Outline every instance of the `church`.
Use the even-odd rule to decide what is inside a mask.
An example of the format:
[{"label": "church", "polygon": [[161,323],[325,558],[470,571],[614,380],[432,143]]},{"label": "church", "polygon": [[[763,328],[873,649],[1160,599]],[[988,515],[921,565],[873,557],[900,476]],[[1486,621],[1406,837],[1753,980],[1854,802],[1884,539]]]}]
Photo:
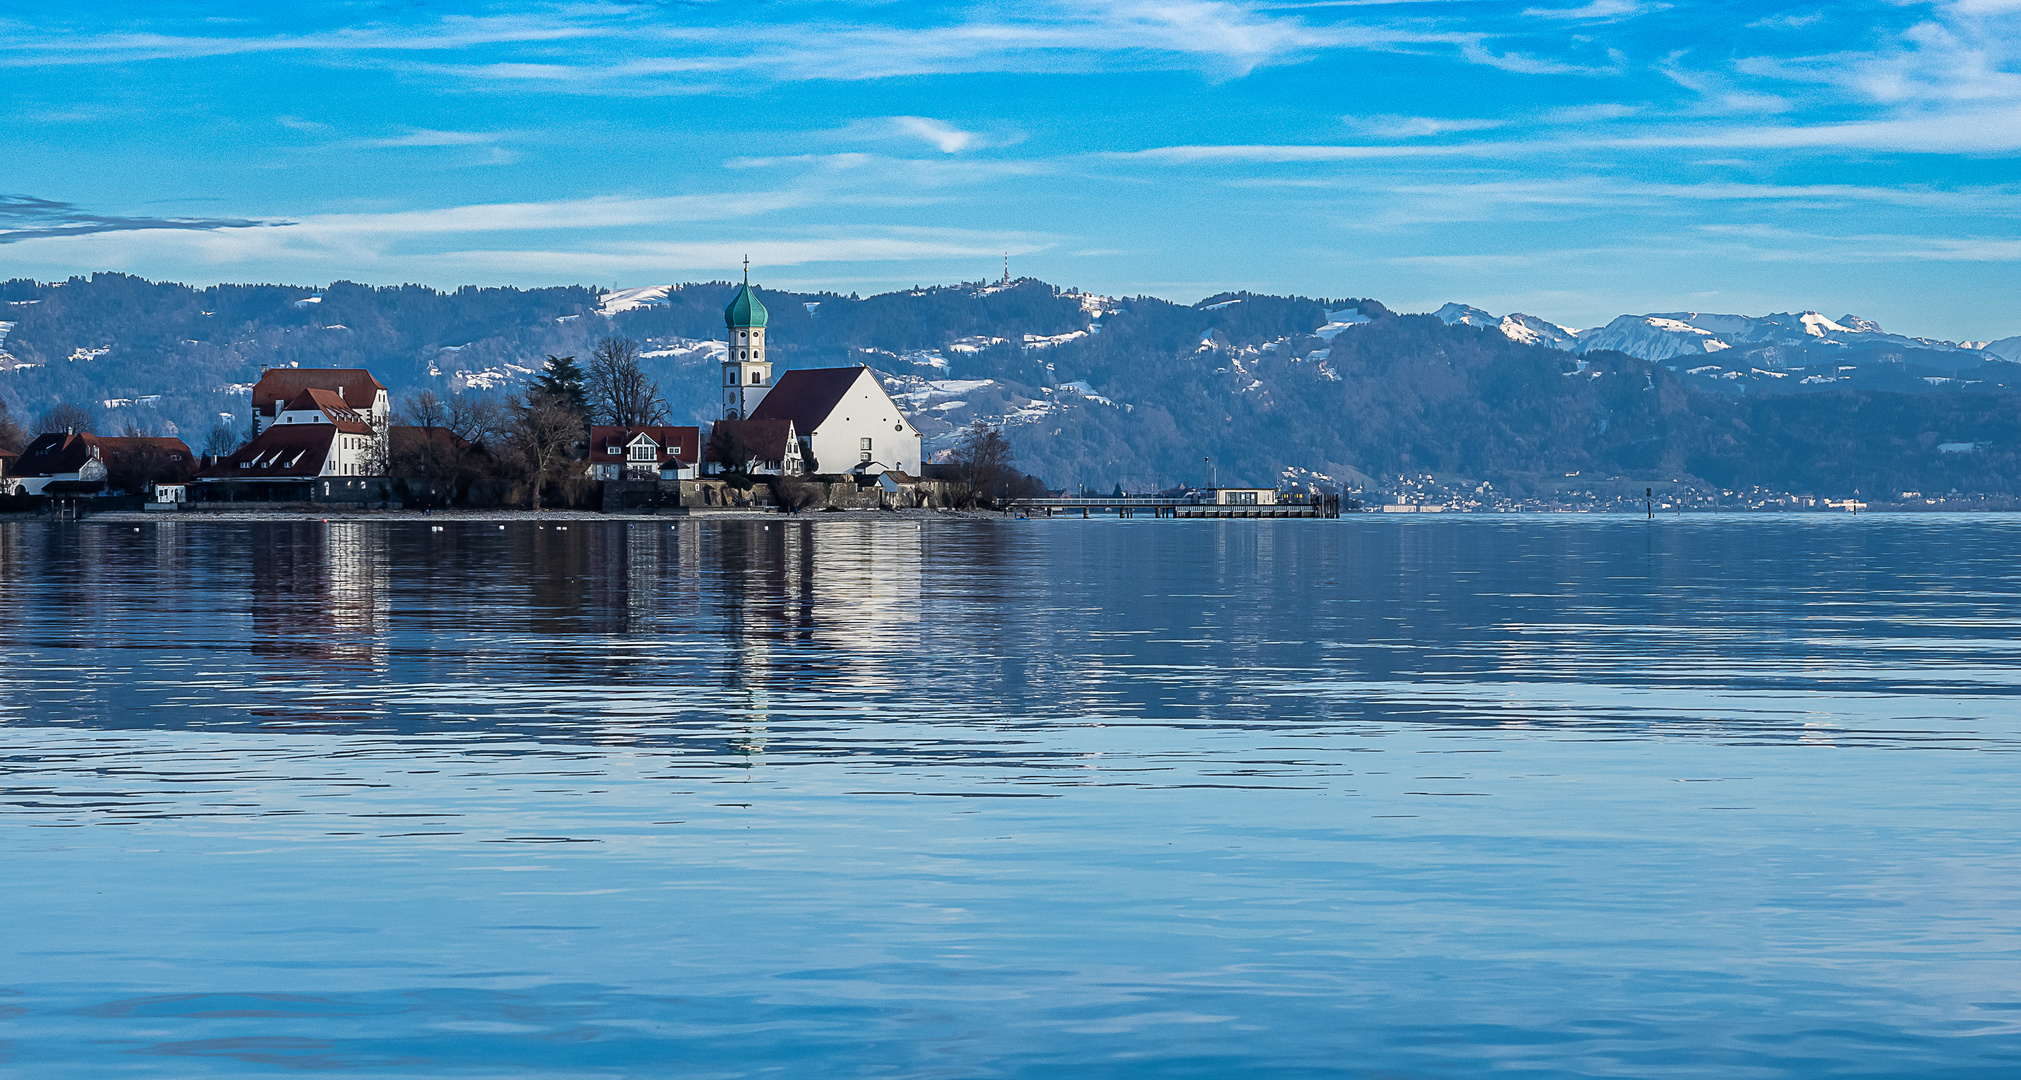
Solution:
[{"label": "church", "polygon": [[[736,434],[761,455],[754,460],[762,471],[838,473],[854,471],[920,474],[923,462],[921,436],[866,366],[790,370],[774,380],[766,342],[768,312],[749,283],[747,267],[743,284],[725,309],[727,352],[722,364],[722,418],[716,428]],[[781,430],[790,431],[796,454],[769,449]]]}]

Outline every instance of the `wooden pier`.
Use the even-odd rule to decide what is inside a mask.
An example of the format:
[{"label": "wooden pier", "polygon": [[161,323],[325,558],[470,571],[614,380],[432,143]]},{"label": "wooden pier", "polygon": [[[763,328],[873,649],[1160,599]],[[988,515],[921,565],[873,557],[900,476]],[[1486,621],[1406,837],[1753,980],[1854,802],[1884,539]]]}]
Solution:
[{"label": "wooden pier", "polygon": [[1032,516],[1078,515],[1087,519],[1097,512],[1121,518],[1131,518],[1146,514],[1154,518],[1186,519],[1335,518],[1340,516],[1339,497],[1331,495],[1267,504],[1215,504],[1188,497],[1090,495],[1069,497],[1018,499],[1011,504],[1014,510]]}]

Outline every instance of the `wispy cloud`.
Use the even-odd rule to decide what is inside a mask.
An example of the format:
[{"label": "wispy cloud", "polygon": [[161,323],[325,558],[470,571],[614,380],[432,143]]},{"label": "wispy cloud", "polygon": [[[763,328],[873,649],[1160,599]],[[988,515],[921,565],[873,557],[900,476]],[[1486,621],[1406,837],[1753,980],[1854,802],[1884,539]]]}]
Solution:
[{"label": "wispy cloud", "polygon": [[1431,137],[1453,133],[1486,130],[1507,126],[1511,120],[1494,118],[1461,118],[1385,115],[1352,116],[1343,117],[1343,122],[1354,129],[1379,138],[1408,138]]},{"label": "wispy cloud", "polygon": [[2021,240],[2008,236],[1963,236],[1876,234],[1835,235],[1764,225],[1705,225],[1696,231],[1727,243],[1746,242],[1752,258],[1774,262],[1850,262],[1883,261],[1941,262],[2021,262]]},{"label": "wispy cloud", "polygon": [[1271,163],[1318,162],[1451,156],[1482,152],[1493,144],[1433,145],[1185,145],[1102,153],[1097,158],[1121,161],[1150,161],[1180,163]]},{"label": "wispy cloud", "polygon": [[1671,5],[1663,3],[1643,3],[1638,0],[1592,0],[1583,6],[1567,8],[1547,7],[1532,7],[1523,11],[1524,17],[1564,20],[1592,21],[1599,20],[1614,21],[1666,9]]},{"label": "wispy cloud", "polygon": [[1585,65],[1510,52],[1498,54],[1479,44],[1466,44],[1461,49],[1461,55],[1469,62],[1519,74],[1542,75],[1612,76],[1621,74],[1625,57],[1617,51],[1610,50],[1611,65],[1603,67]]},{"label": "wispy cloud", "polygon": [[0,244],[17,243],[30,240],[149,230],[203,231],[285,225],[290,223],[234,218],[175,218],[103,215],[86,212],[74,204],[24,195],[0,195]]},{"label": "wispy cloud", "polygon": [[930,118],[914,116],[898,116],[890,118],[890,123],[901,134],[921,139],[936,147],[944,153],[953,154],[969,148],[977,143],[977,137],[974,133],[962,130],[948,123]]},{"label": "wispy cloud", "polygon": [[[914,26],[880,21],[868,12],[862,21],[814,20],[785,25],[649,19],[633,8],[585,5],[534,15],[452,17],[406,24],[376,23],[317,33],[232,36],[126,32],[92,35],[22,34],[0,42],[0,65],[124,63],[262,53],[293,53],[355,64],[358,58],[442,54],[409,64],[415,70],[475,81],[546,84],[550,89],[592,93],[628,88],[643,81],[740,79],[848,81],[963,72],[1141,69],[1145,64],[1196,67],[1221,77],[1240,77],[1260,67],[1306,60],[1323,51],[1457,42],[1477,38],[1381,21],[1319,23],[1232,0],[1044,0],[1021,8],[972,10],[955,19]],[[458,61],[454,55],[503,50],[525,54]],[[622,41],[623,57],[614,57],[607,45]]]},{"label": "wispy cloud", "polygon": [[370,148],[445,147],[488,146],[507,138],[509,133],[497,132],[466,132],[425,129],[415,129],[399,135],[351,140],[348,145]]}]

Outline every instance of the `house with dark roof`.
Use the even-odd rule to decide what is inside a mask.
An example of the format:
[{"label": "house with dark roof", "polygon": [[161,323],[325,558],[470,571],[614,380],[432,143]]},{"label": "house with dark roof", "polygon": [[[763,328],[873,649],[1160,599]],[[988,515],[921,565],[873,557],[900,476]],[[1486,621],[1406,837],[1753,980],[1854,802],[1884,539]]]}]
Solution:
[{"label": "house with dark roof", "polygon": [[713,423],[708,457],[711,472],[741,472],[747,475],[797,475],[803,471],[800,444],[792,420],[768,419],[723,420]]},{"label": "house with dark roof", "polygon": [[750,413],[750,421],[779,420],[792,422],[807,472],[839,473],[852,471],[871,463],[902,472],[915,472],[921,467],[922,436],[887,393],[869,367],[853,367],[786,371]]},{"label": "house with dark roof", "polygon": [[115,437],[66,432],[40,434],[12,465],[11,489],[28,494],[71,495],[96,495],[126,486],[144,490],[153,480],[185,478],[196,463],[191,449],[177,437]]},{"label": "house with dark roof", "polygon": [[620,480],[695,479],[700,461],[700,428],[692,426],[594,426],[590,432],[589,476],[601,480]]}]

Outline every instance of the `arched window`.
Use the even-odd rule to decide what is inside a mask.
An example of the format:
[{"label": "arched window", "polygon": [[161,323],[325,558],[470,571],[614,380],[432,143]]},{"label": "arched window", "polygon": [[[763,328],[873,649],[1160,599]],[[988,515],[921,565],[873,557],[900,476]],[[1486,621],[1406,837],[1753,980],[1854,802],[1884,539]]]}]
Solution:
[{"label": "arched window", "polygon": [[750,374],[750,385],[762,385],[762,376],[760,372],[754,370]]}]

